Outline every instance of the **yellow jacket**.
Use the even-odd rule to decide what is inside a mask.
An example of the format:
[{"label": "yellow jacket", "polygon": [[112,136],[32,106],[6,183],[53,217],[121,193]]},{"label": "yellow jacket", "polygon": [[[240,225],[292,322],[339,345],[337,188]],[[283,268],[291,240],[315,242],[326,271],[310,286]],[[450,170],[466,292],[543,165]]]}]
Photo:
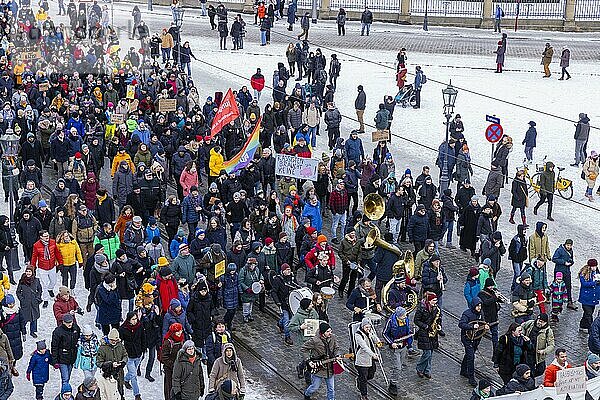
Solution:
[{"label": "yellow jacket", "polygon": [[210,176],[219,176],[220,171],[223,169],[224,158],[221,154],[216,152],[214,148],[210,150],[209,166],[209,170]]},{"label": "yellow jacket", "polygon": [[124,154],[118,153],[114,156],[111,169],[111,177],[114,177],[114,175],[118,168],[121,162],[122,161],[126,161],[129,165],[130,169],[134,175],[135,173],[135,166],[129,154],[125,152]]},{"label": "yellow jacket", "polygon": [[161,48],[173,48],[174,46],[174,41],[172,36],[170,33],[166,33],[161,35]]},{"label": "yellow jacket", "polygon": [[6,295],[6,291],[8,291],[11,287],[9,279],[7,275],[2,273],[0,273],[1,274],[0,283],[0,302],[4,299]]},{"label": "yellow jacket", "polygon": [[83,261],[81,252],[80,247],[75,240],[71,240],[69,243],[63,242],[57,243],[57,247],[63,259],[63,264],[66,266],[71,266],[76,264],[77,261],[81,265],[83,265]]}]

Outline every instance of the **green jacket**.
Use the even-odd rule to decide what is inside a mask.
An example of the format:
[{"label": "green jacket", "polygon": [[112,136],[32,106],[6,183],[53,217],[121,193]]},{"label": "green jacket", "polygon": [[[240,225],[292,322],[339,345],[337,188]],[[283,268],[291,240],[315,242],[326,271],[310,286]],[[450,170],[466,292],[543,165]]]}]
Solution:
[{"label": "green jacket", "polygon": [[551,167],[554,167],[554,164],[551,162],[546,162],[546,166],[539,179],[540,190],[543,190],[548,193],[554,193],[555,189],[555,174],[554,170],[550,170]]},{"label": "green jacket", "polygon": [[257,295],[253,293],[248,293],[249,289],[251,289],[253,283],[261,281],[261,275],[260,271],[258,267],[255,268],[254,271],[250,271],[248,267],[245,266],[240,270],[238,280],[239,284],[240,296],[242,302],[247,303],[255,301]]},{"label": "green jacket", "polygon": [[174,395],[181,394],[181,400],[196,400],[202,397],[205,391],[205,385],[202,367],[202,358],[198,351],[193,363],[190,361],[189,357],[182,348],[178,353],[173,369],[172,378],[172,387]]},{"label": "green jacket", "polygon": [[[118,362],[122,363],[123,367],[125,366],[128,358],[127,353],[122,341],[118,342],[115,346],[111,345],[107,337],[106,336],[102,338],[100,347],[99,347],[96,359],[97,364],[99,368],[106,362]],[[119,380],[123,380],[124,375],[123,368],[119,368]]]},{"label": "green jacket", "polygon": [[298,338],[301,343],[305,343],[310,337],[304,335],[303,331],[300,327],[306,319],[319,319],[318,312],[312,308],[310,310],[306,310],[300,309],[295,313],[290,321],[289,326],[289,331],[292,333],[297,332]]},{"label": "green jacket", "polygon": [[108,257],[109,261],[116,259],[116,252],[120,247],[120,242],[118,234],[116,234],[111,238],[104,236],[101,240],[97,235],[94,239],[94,246],[99,243],[103,245],[104,249],[104,254]]},{"label": "green jacket", "polygon": [[495,287],[497,287],[497,283],[495,281],[494,277],[490,274],[489,269],[485,264],[481,264],[479,268],[479,280],[481,289],[485,289],[485,282],[490,276],[494,282]]}]

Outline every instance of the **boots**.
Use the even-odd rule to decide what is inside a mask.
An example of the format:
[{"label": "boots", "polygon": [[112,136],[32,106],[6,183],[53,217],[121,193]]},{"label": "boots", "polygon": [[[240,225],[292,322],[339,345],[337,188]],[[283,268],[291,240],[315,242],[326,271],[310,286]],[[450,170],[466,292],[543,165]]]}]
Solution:
[{"label": "boots", "polygon": [[527,220],[526,215],[522,215],[522,224],[526,226],[527,226],[527,222],[526,222]]},{"label": "boots", "polygon": [[515,224],[514,217],[514,213],[512,213],[510,214],[509,223],[514,224]]},{"label": "boots", "polygon": [[569,301],[567,305],[567,308],[573,310],[578,310],[578,307],[571,301]]},{"label": "boots", "polygon": [[388,388],[388,393],[392,396],[397,396],[398,392],[398,389],[396,384],[391,382]]}]

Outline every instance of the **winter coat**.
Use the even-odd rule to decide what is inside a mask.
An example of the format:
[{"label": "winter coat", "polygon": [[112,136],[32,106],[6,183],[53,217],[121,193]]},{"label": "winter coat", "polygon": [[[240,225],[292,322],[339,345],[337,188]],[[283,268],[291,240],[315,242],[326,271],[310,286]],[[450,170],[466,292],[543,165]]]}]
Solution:
[{"label": "winter coat", "polygon": [[184,329],[187,338],[193,334],[193,330],[187,318],[186,310],[182,308],[181,312],[177,315],[170,306],[168,310],[164,316],[163,321],[162,336],[165,336],[170,326],[174,323],[180,323]]},{"label": "winter coat", "polygon": [[597,272],[592,271],[588,280],[583,275],[579,275],[580,287],[579,299],[578,300],[582,305],[595,306],[599,305],[600,299],[600,281],[595,280],[594,278]]},{"label": "winter coat", "polygon": [[216,152],[214,148],[210,150],[209,167],[209,174],[212,178],[213,177],[219,176],[220,171],[223,169],[224,158],[221,154]]},{"label": "winter coat", "polygon": [[[234,382],[235,385],[238,389],[240,394],[245,394],[246,390],[245,385],[245,376],[242,363],[238,356],[232,343],[226,343],[222,349],[222,356],[215,360],[213,367],[209,375],[209,381],[208,390],[211,391],[218,390],[224,380],[228,379]],[[233,349],[234,354],[233,359],[228,362],[225,359],[225,351],[229,348]]]},{"label": "winter coat", "polygon": [[209,336],[212,330],[211,313],[212,297],[210,293],[208,293],[203,297],[197,289],[192,294],[188,306],[186,310],[188,318],[191,323],[194,332],[193,337],[195,342],[200,343],[204,343],[205,339]]},{"label": "winter coat", "polygon": [[483,190],[483,194],[487,196],[492,195],[499,197],[500,191],[504,184],[504,177],[500,169],[492,169],[489,173]]},{"label": "winter coat", "polygon": [[541,234],[541,229],[544,223],[539,220],[536,224],[536,231],[530,236],[529,241],[529,262],[536,258],[540,257],[545,260],[549,260],[551,256],[550,250],[548,242],[548,237],[547,233]]},{"label": "winter coat", "polygon": [[202,358],[198,351],[192,361],[187,353],[182,348],[177,355],[172,374],[172,390],[176,397],[180,396],[181,400],[198,400],[204,395],[205,387],[202,364]]},{"label": "winter coat", "polygon": [[564,49],[561,54],[560,61],[560,66],[561,68],[565,68],[569,67],[570,59],[570,50],[568,49]]},{"label": "winter coat", "polygon": [[409,218],[407,230],[409,238],[412,242],[420,242],[424,241],[428,238],[429,226],[429,219],[427,214],[422,216],[416,213]]},{"label": "winter coat", "polygon": [[112,186],[112,193],[118,204],[126,204],[125,200],[129,194],[133,192],[134,181],[134,177],[132,172],[130,168],[126,169],[120,166],[114,175]]},{"label": "winter coat", "polygon": [[80,328],[74,323],[71,328],[67,328],[63,323],[55,329],[52,334],[51,351],[53,355],[55,363],[61,364],[72,365],[75,363],[77,356],[78,343],[80,335]]},{"label": "winter coat", "polygon": [[376,361],[377,353],[375,352],[376,348],[376,343],[381,342],[373,329],[369,334],[360,329],[354,334],[355,350],[355,358],[354,362],[355,366],[366,367],[371,367]]},{"label": "winter coat", "polygon": [[240,298],[243,303],[253,302],[256,298],[257,295],[252,292],[248,293],[249,289],[251,290],[252,285],[254,282],[258,282],[262,279],[260,271],[258,267],[252,271],[247,265],[240,270],[238,280],[239,284]]},{"label": "winter coat", "polygon": [[[527,354],[528,363],[532,368],[533,363],[537,364],[545,362],[546,357],[554,353],[555,345],[555,340],[552,328],[547,324],[544,328],[540,329],[537,338],[536,343],[532,343],[534,352],[531,352]],[[530,337],[533,327],[536,322],[533,318],[531,320],[524,322],[521,326],[523,330],[523,335]],[[542,350],[542,354],[538,352]],[[534,354],[536,358],[533,358]]]},{"label": "winter coat", "polygon": [[532,126],[530,126],[526,133],[525,137],[522,143],[526,147],[536,147],[536,143],[537,133],[536,128]]},{"label": "winter coat", "polygon": [[225,309],[229,310],[233,310],[237,309],[239,301],[239,290],[238,273],[233,274],[227,273],[222,277],[223,287],[223,305]]},{"label": "winter coat", "polygon": [[109,262],[116,258],[116,252],[121,246],[120,242],[119,237],[115,232],[111,232],[110,234],[106,234],[103,229],[96,235],[94,241],[94,245],[98,244],[102,244],[104,248],[104,253],[108,258]]},{"label": "winter coat", "polygon": [[430,328],[435,317],[436,313],[440,313],[439,318],[441,318],[441,312],[437,306],[431,309],[427,309],[424,304],[420,303],[417,309],[414,318],[414,324],[418,329],[416,335],[418,343],[418,348],[424,350],[436,350],[439,346],[438,335],[431,337],[429,336]]},{"label": "winter coat", "polygon": [[96,318],[96,322],[101,325],[107,325],[119,323],[121,319],[121,300],[117,290],[107,290],[105,284],[101,283],[97,288],[95,296],[95,303],[98,308]]},{"label": "winter coat", "polygon": [[581,113],[580,118],[576,126],[575,134],[574,135],[574,139],[581,141],[587,141],[589,137],[589,133],[590,129],[589,122],[590,121],[586,114]]},{"label": "winter coat", "polygon": [[5,306],[0,323],[1,328],[8,338],[13,354],[14,360],[20,360],[23,355],[23,345],[21,335],[26,335],[25,322],[21,313],[16,304],[11,311],[11,314],[7,313],[8,308]]},{"label": "winter coat", "polygon": [[[64,298],[59,294],[55,297],[55,301],[53,305],[53,310],[54,316],[58,326],[62,325],[62,319],[64,315],[72,311],[76,311],[79,307],[78,303],[73,296],[69,296],[69,300],[64,300]],[[78,324],[75,318],[74,319],[74,324]]]},{"label": "winter coat", "polygon": [[511,200],[511,206],[518,208],[522,208],[526,207],[528,200],[528,195],[527,186],[524,180],[516,179],[516,178],[512,182],[511,193],[512,197]]},{"label": "winter coat", "polygon": [[46,384],[49,380],[49,369],[50,365],[53,365],[53,361],[51,353],[47,350],[44,354],[39,353],[37,350],[32,353],[26,372],[27,375],[31,374],[32,382],[35,385]]},{"label": "winter coat", "polygon": [[184,278],[190,284],[195,281],[196,271],[196,263],[194,258],[190,253],[186,257],[180,254],[175,257],[170,266],[173,272],[174,276],[178,279]]},{"label": "winter coat", "polygon": [[39,306],[42,302],[42,289],[40,280],[34,277],[30,285],[25,284],[23,280],[19,281],[16,292],[17,297],[19,301],[21,309],[20,311],[23,318],[24,323],[37,320],[40,316],[40,311]]},{"label": "winter coat", "polygon": [[515,353],[514,351],[515,345],[512,341],[511,334],[505,334],[500,337],[495,351],[493,361],[499,365],[499,373],[505,375],[509,375],[513,373],[517,364],[526,364],[528,352],[535,351],[530,341],[525,341],[520,345],[522,352],[518,362],[515,364]]},{"label": "winter coat", "polygon": [[83,335],[80,337],[78,350],[77,352],[77,356],[74,367],[82,370],[83,371],[93,371],[98,367],[96,358],[99,350],[100,343],[96,335],[93,332],[90,339],[86,340]]},{"label": "winter coat", "polygon": [[474,298],[478,298],[479,293],[481,289],[480,283],[478,279],[472,279],[468,278],[464,285],[463,293],[468,307],[472,307]]},{"label": "winter coat", "polygon": [[354,138],[350,138],[345,141],[345,149],[348,161],[354,160],[358,166],[364,157],[364,150],[362,142],[360,138],[352,139]]},{"label": "winter coat", "polygon": [[130,325],[128,320],[119,327],[120,337],[125,347],[129,359],[130,358],[140,358],[146,348],[145,335],[145,331],[143,326],[140,321],[134,326]]},{"label": "winter coat", "polygon": [[[191,194],[186,196],[183,201],[181,207],[181,218],[183,224],[188,223],[194,223],[199,221],[202,215],[193,205],[194,198]],[[196,207],[202,207],[202,200],[199,196],[196,200]]]},{"label": "winter coat", "polygon": [[568,272],[570,273],[570,269],[573,264],[573,250],[567,250],[564,245],[560,245],[555,251],[551,261],[555,264],[555,271]]},{"label": "winter coat", "polygon": [[321,205],[319,201],[317,201],[317,205],[315,207],[309,203],[305,203],[303,212],[302,213],[301,218],[307,218],[311,221],[311,226],[315,228],[319,233],[322,229],[323,225],[323,221],[321,213]]}]

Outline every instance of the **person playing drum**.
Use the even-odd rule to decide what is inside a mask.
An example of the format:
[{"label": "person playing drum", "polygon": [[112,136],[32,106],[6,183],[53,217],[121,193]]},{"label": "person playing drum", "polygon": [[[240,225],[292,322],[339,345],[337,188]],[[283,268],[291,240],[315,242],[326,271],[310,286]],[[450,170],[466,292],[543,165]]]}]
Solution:
[{"label": "person playing drum", "polygon": [[335,277],[331,268],[329,264],[329,256],[327,252],[319,252],[317,258],[318,256],[318,261],[317,265],[313,268],[308,270],[306,277],[306,282],[311,285],[314,293],[320,292],[322,287],[332,287],[334,282]]},{"label": "person playing drum", "polygon": [[281,264],[281,273],[275,276],[272,281],[272,290],[271,295],[276,304],[279,308],[281,317],[277,324],[281,334],[284,333],[284,342],[288,345],[293,345],[293,343],[289,329],[289,322],[292,314],[289,302],[289,295],[291,291],[299,286],[295,281],[291,268],[287,263]]},{"label": "person playing drum", "polygon": [[249,257],[246,264],[240,271],[238,280],[241,295],[240,296],[242,304],[243,321],[246,323],[253,321],[252,312],[253,305],[260,291],[253,290],[253,285],[256,289],[258,283],[263,284],[261,277],[260,271],[257,267],[258,263],[255,257]]},{"label": "person playing drum", "polygon": [[347,300],[346,307],[353,312],[353,321],[358,322],[362,321],[366,312],[379,312],[382,310],[381,306],[377,302],[375,292],[372,287],[372,282],[367,278],[361,278],[359,281],[359,286],[354,289],[353,290]]}]

